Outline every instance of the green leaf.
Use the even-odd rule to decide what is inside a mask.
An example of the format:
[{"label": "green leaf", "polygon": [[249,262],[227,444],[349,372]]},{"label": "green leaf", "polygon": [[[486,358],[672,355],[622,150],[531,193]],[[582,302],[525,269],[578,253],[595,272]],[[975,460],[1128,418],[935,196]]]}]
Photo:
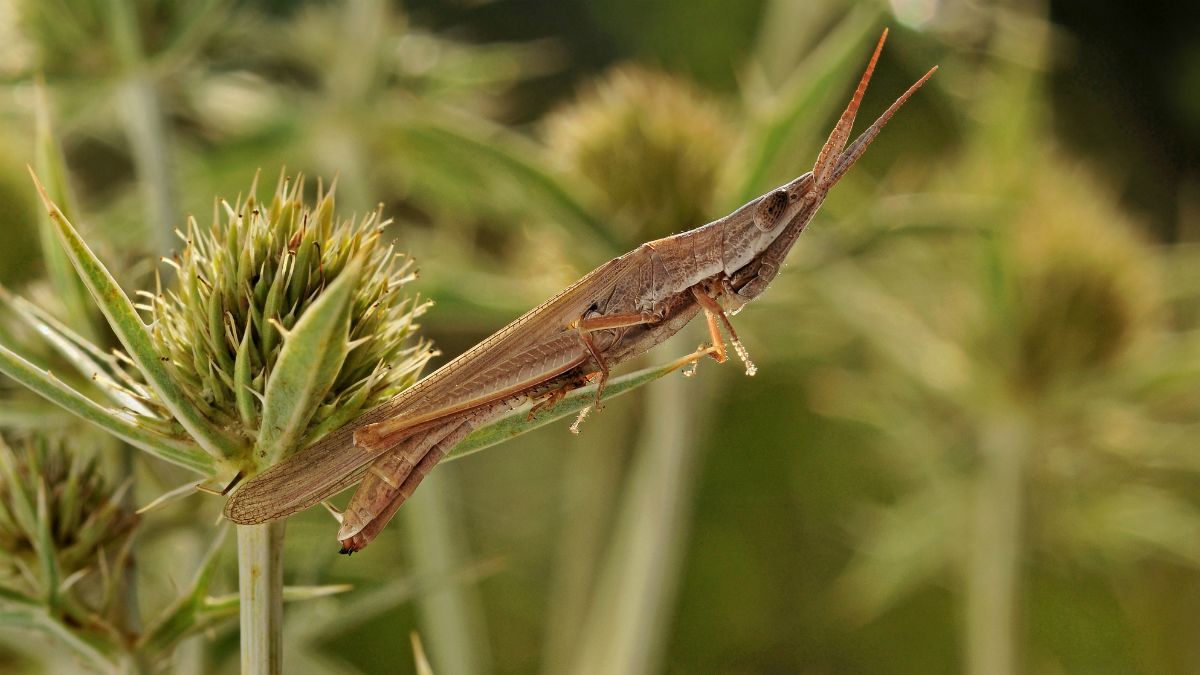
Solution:
[{"label": "green leaf", "polygon": [[253,429],[258,420],[252,383],[252,371],[251,336],[253,322],[248,321],[236,354],[234,370],[234,387],[237,406],[244,428]]},{"label": "green leaf", "polygon": [[285,337],[284,343],[266,386],[262,420],[254,453],[255,461],[260,468],[265,468],[298,449],[311,417],[335,381],[349,349],[349,324],[353,293],[361,274],[361,261],[355,260],[350,263],[303,314]]},{"label": "green leaf", "polygon": [[45,482],[39,479],[37,496],[36,527],[34,541],[42,570],[42,580],[46,595],[45,600],[48,607],[57,608],[59,600],[59,584],[60,574],[57,559],[57,551],[51,531],[51,516],[49,509]]},{"label": "green leaf", "polygon": [[613,251],[622,249],[620,243],[606,223],[585,206],[563,181],[545,168],[535,149],[524,147],[520,139],[506,134],[501,128],[487,128],[479,120],[455,121],[444,119],[438,124],[415,124],[404,129],[404,134],[412,140],[425,141],[447,159],[447,155],[458,155],[462,161],[472,164],[487,162],[507,178],[514,181],[529,194],[538,197],[559,215],[569,217],[581,225],[597,240]]},{"label": "green leaf", "polygon": [[164,405],[205,451],[218,459],[239,455],[239,443],[209,422],[202,413],[187,397],[172,377],[154,345],[151,335],[137,313],[132,303],[103,264],[89,248],[47,193],[45,188],[31,171],[33,179],[62,244],[78,273],[104,314],[110,326],[131,358]]},{"label": "green leaf", "polygon": [[[525,406],[511,411],[490,424],[475,431],[447,454],[443,461],[458,459],[541,427],[576,413],[594,403],[596,385],[590,385],[571,392],[554,407],[541,411],[529,419],[529,408]],[[688,355],[664,365],[645,369],[610,380],[606,385],[604,399],[606,401],[656,380],[687,365],[695,360],[694,355]]]},{"label": "green leaf", "polygon": [[0,626],[8,626],[39,630],[54,636],[74,651],[96,670],[103,673],[118,673],[116,665],[92,644],[81,638],[71,629],[52,617],[43,608],[6,611],[0,611]]},{"label": "green leaf", "polygon": [[125,441],[163,460],[188,468],[206,475],[215,475],[217,463],[197,445],[187,440],[169,437],[139,425],[132,416],[125,416],[100,405],[68,386],[50,373],[39,368],[0,344],[0,371],[34,392],[85,420],[93,423]]},{"label": "green leaf", "polygon": [[[39,307],[21,297],[12,295],[0,286],[0,298],[23,320],[34,329],[85,378],[94,378],[99,374],[109,375],[110,370],[115,369],[113,356],[104,357],[100,349],[45,312]],[[113,381],[98,387],[117,405],[145,415],[154,415],[137,397],[136,393]]]},{"label": "green leaf", "polygon": [[[756,197],[772,185],[773,173],[782,153],[796,149],[794,141],[801,131],[810,130],[815,121],[824,118],[823,104],[829,104],[833,92],[861,57],[863,48],[877,24],[880,8],[872,4],[857,7],[834,29],[826,35],[822,42],[796,71],[796,76],[786,83],[765,114],[751,120],[747,136],[747,153],[743,169],[737,174],[740,178],[727,206],[736,207]],[[785,171],[789,176],[796,171],[793,165]],[[824,138],[812,140],[818,144]]]},{"label": "green leaf", "polygon": [[[48,216],[42,215],[38,220],[41,249],[50,283],[65,310],[64,320],[93,342],[97,339],[96,327],[93,323],[94,308],[88,300],[87,291],[79,278],[74,272],[70,262],[57,239],[52,221]],[[47,177],[47,189],[52,198],[63,205],[63,212],[73,217],[76,213],[75,200],[68,181],[68,174],[60,147],[53,133],[45,85],[39,80],[35,87],[35,112],[36,120],[35,143],[35,163],[38,173]]]},{"label": "green leaf", "polygon": [[14,451],[0,438],[0,481],[6,486],[8,510],[18,527],[23,531],[26,536],[33,537],[37,531],[35,506],[24,488],[25,482],[21,479],[19,459]]},{"label": "green leaf", "polygon": [[[354,589],[351,584],[333,584],[314,586],[284,586],[282,593],[283,602],[297,602],[320,598],[348,592]],[[203,606],[203,613],[211,619],[230,617],[238,614],[240,607],[240,598],[238,594],[232,593],[206,599]]]}]

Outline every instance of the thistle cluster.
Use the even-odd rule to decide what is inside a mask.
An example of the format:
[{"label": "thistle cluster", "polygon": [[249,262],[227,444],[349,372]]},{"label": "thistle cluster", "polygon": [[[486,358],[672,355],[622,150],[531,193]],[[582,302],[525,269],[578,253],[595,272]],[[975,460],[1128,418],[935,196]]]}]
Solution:
[{"label": "thistle cluster", "polygon": [[322,370],[321,377],[305,389],[270,391],[272,395],[302,397],[309,409],[294,413],[308,420],[293,441],[302,441],[335,429],[414,382],[431,354],[428,343],[411,338],[427,305],[405,296],[404,286],[416,277],[411,261],[383,242],[386,223],[378,210],[357,221],[335,219],[333,190],[319,190],[313,208],[305,204],[303,179],[290,182],[282,178],[270,203],[259,203],[253,194],[234,205],[223,204],[223,215],[205,230],[190,219],[182,252],[167,261],[176,268],[176,283],[149,296],[149,305],[154,345],[187,395],[219,427],[236,431],[251,443],[258,438],[272,380],[293,329],[339,277],[351,274],[342,304],[322,317],[331,324],[344,324],[344,330],[331,330],[321,339],[302,345],[305,354],[290,353],[291,367]]},{"label": "thistle cluster", "polygon": [[158,280],[154,292],[142,291],[136,306],[42,187],[51,229],[123,349],[107,351],[86,339],[35,304],[3,293],[6,303],[87,379],[78,388],[0,345],[0,370],[49,400],[160,458],[227,482],[235,473],[254,474],[414,383],[433,352],[417,335],[416,320],[429,305],[405,295],[405,286],[416,277],[411,261],[384,242],[385,222],[378,210],[360,219],[337,220],[333,192],[319,186],[313,206],[304,201],[304,181],[281,178],[270,202],[259,203],[252,185],[247,198],[217,204],[211,226],[203,228],[189,218],[180,253],[164,260],[177,270],[173,281]]},{"label": "thistle cluster", "polygon": [[633,242],[700,224],[708,218],[734,143],[734,131],[718,105],[684,79],[634,66],[618,67],[578,97],[576,101],[548,117],[545,138],[552,155],[566,169],[593,185],[601,211],[615,218],[614,225]]},{"label": "thistle cluster", "polygon": [[116,598],[115,587],[121,576],[110,571],[123,567],[118,559],[128,553],[127,546],[139,519],[123,504],[124,485],[115,488],[108,483],[92,458],[43,437],[28,436],[9,443],[0,438],[0,587],[29,601],[59,604],[57,597],[69,591],[74,602],[85,604],[90,612],[104,614],[103,606]]}]

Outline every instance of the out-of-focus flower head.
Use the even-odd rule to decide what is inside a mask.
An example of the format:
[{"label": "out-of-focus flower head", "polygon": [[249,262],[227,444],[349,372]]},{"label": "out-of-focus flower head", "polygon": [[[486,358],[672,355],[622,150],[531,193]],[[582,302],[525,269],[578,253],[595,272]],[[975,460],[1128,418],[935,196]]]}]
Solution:
[{"label": "out-of-focus flower head", "polygon": [[[98,600],[106,596],[96,585],[113,582],[99,573],[99,568],[120,551],[137,524],[137,517],[121,503],[124,486],[114,487],[107,482],[94,461],[62,443],[28,435],[8,443],[0,439],[0,584],[27,597],[42,599],[58,592],[59,588],[48,588],[46,584],[60,584],[74,575],[85,578],[79,585],[93,591],[92,600]],[[53,574],[46,574],[47,561],[53,564]]]},{"label": "out-of-focus flower head", "polygon": [[581,94],[575,101],[550,116],[546,124],[546,140],[553,159],[591,185],[603,211],[615,218],[613,225],[631,240],[640,241],[702,224],[708,217],[734,142],[734,131],[717,103],[678,77],[629,65],[617,68]]}]

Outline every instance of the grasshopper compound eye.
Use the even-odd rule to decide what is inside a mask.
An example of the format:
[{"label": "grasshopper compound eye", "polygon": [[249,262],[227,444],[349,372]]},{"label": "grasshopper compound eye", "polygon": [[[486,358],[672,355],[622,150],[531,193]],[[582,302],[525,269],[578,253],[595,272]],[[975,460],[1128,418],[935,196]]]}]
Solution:
[{"label": "grasshopper compound eye", "polygon": [[753,220],[757,228],[764,232],[774,229],[787,207],[789,201],[788,194],[785,190],[779,189],[763,197],[755,209]]}]

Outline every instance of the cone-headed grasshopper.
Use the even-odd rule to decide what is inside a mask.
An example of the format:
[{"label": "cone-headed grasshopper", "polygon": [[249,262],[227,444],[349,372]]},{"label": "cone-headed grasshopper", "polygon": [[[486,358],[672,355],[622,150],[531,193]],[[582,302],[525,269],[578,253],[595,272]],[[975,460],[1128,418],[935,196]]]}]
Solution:
[{"label": "cone-headed grasshopper", "polygon": [[852,143],[847,145],[857,110],[886,37],[885,30],[849,104],[819,154],[812,171],[707,225],[646,244],[605,264],[386,403],[243,484],[227,503],[225,515],[237,523],[257,523],[295,513],[362,481],[346,509],[338,537],[346,554],[366,547],[444,454],[473,430],[527,400],[539,400],[538,406],[554,405],[565,393],[598,376],[597,403],[611,366],[664,341],[701,311],[705,312],[713,345],[691,356],[726,360],[721,328],[726,329],[749,374],[754,372],[726,314],[758,296],[771,282],[797,238],[816,213],[830,189],[860,157],[887,121],[932,74],[936,67],[916,82]]}]

